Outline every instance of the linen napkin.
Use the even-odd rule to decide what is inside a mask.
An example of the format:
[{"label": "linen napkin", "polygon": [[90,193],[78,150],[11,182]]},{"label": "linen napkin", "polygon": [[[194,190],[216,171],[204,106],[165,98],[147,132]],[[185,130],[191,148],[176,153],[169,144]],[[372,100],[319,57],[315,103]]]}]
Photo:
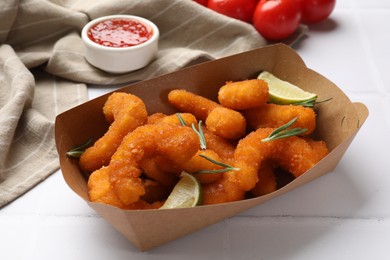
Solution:
[{"label": "linen napkin", "polygon": [[[214,12],[190,0],[11,0],[0,2],[0,133],[0,207],[11,202],[35,186],[59,168],[59,163],[54,141],[54,122],[56,115],[87,100],[87,88],[89,84],[110,86],[114,89],[120,84],[141,80],[170,72],[189,65],[238,53],[269,44],[251,25]],[[159,49],[156,59],[146,67],[135,72],[117,75],[106,73],[91,66],[84,58],[84,47],[80,35],[83,26],[90,20],[98,17],[113,14],[130,14],[143,17],[152,21],[159,27],[160,33]],[[305,27],[300,27],[296,34],[287,40],[289,44],[293,43],[305,33]]]}]

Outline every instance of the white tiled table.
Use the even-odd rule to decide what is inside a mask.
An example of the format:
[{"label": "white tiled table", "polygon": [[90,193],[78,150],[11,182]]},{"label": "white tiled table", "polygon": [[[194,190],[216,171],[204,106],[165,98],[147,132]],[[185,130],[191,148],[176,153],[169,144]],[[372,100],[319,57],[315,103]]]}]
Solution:
[{"label": "white tiled table", "polygon": [[[370,111],[370,116],[336,169],[332,172],[302,187],[234,217],[145,253],[140,252],[93,211],[66,186],[59,171],[19,199],[0,210],[0,259],[163,259],[361,259],[390,259],[390,168],[387,164],[390,160],[390,70],[390,0],[338,0],[335,11],[328,22],[311,27],[307,38],[297,44],[296,49],[309,67],[317,71],[337,84],[352,100],[365,103]],[[90,89],[91,98],[103,94],[105,90]]]}]

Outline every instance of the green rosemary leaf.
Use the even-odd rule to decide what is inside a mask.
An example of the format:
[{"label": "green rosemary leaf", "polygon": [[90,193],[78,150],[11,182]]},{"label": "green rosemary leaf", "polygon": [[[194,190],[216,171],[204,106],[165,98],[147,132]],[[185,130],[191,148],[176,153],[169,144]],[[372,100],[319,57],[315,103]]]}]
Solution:
[{"label": "green rosemary leaf", "polygon": [[281,139],[289,137],[298,135],[303,133],[307,131],[307,128],[294,128],[292,129],[286,130],[282,132],[280,132],[274,135],[271,135],[266,138],[262,139],[262,142],[273,141],[271,140]]},{"label": "green rosemary leaf", "polygon": [[78,158],[85,152],[83,151],[73,151],[71,150],[66,153],[66,155],[69,157]]},{"label": "green rosemary leaf", "polygon": [[329,98],[324,100],[318,101],[316,101],[315,104],[323,103],[329,101],[333,99],[334,98]]},{"label": "green rosemary leaf", "polygon": [[202,170],[192,173],[194,174],[207,173],[211,174],[222,173],[234,170],[239,170],[239,168],[236,168],[229,165],[215,160],[205,155],[200,154],[198,155],[205,159],[211,162],[216,165],[224,167],[225,168],[214,170]]},{"label": "green rosemary leaf", "polygon": [[[197,130],[195,126],[192,122],[191,127],[196,134],[197,134],[200,140],[200,149],[204,150],[207,149],[206,138],[205,140],[204,134],[202,128],[202,122],[201,119],[198,123],[198,128]],[[186,126],[186,124],[184,120],[181,116],[180,113],[176,113],[176,115],[178,118],[182,126]]]},{"label": "green rosemary leaf", "polygon": [[184,120],[180,114],[181,113],[176,113],[176,115],[178,118],[182,126],[186,126],[186,124]]},{"label": "green rosemary leaf", "polygon": [[278,128],[277,128],[272,132],[271,132],[270,136],[272,136],[278,134],[278,133],[283,131],[285,130],[293,124],[298,118],[299,117],[296,117],[294,118],[284,125],[283,125]]},{"label": "green rosemary leaf", "polygon": [[228,167],[233,168],[233,167],[229,165],[215,160],[205,155],[201,154],[199,154],[199,156],[213,163],[214,164],[224,167]]},{"label": "green rosemary leaf", "polygon": [[329,98],[321,101],[316,101],[316,97],[315,99],[308,100],[301,102],[292,103],[292,105],[300,105],[306,107],[313,107],[317,104],[326,102],[332,99],[333,98]]},{"label": "green rosemary leaf", "polygon": [[201,141],[204,145],[204,149],[208,148],[207,147],[207,145],[206,141],[202,127],[202,121],[201,119],[198,123],[198,128],[199,136],[201,140]]},{"label": "green rosemary leaf", "polygon": [[229,168],[222,168],[224,169],[212,170],[202,170],[191,173],[193,174],[218,174],[226,172],[233,170]]},{"label": "green rosemary leaf", "polygon": [[195,126],[192,122],[191,128],[192,126],[193,131],[198,135],[200,142],[200,149],[203,150],[207,149],[207,145],[202,128],[202,122],[201,119],[198,123],[198,128],[197,130]]},{"label": "green rosemary leaf", "polygon": [[79,157],[84,153],[85,149],[91,146],[93,140],[91,137],[87,142],[70,150],[66,153],[67,156],[72,157],[78,158]]},{"label": "green rosemary leaf", "polygon": [[303,133],[307,131],[307,128],[300,128],[286,129],[289,127],[299,118],[297,117],[294,118],[284,125],[283,125],[276,129],[272,132],[270,134],[268,137],[261,140],[263,142],[271,141],[273,140],[285,138],[298,135]]}]

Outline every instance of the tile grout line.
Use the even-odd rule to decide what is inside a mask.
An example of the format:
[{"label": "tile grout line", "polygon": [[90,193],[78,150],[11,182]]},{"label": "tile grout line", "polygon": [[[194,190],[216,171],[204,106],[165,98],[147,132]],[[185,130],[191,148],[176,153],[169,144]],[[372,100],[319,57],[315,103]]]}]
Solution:
[{"label": "tile grout line", "polygon": [[222,249],[222,259],[225,260],[229,260],[230,258],[230,256],[229,251],[231,242],[230,241],[230,230],[229,226],[230,226],[229,222],[229,218],[224,220],[223,221],[223,226]]},{"label": "tile grout line", "polygon": [[[312,219],[335,220],[346,220],[369,221],[390,221],[390,216],[377,217],[369,216],[366,217],[362,216],[350,217],[326,215],[292,215],[288,214],[286,215],[280,214],[282,215],[265,215],[261,216],[249,215],[240,215],[232,217],[231,219],[241,220],[256,219],[264,219],[287,220],[301,220],[305,219],[308,220]],[[27,214],[6,214],[1,216],[0,215],[0,219],[6,220],[7,218],[11,219],[20,218],[29,218],[33,217],[37,220],[43,220],[48,218],[57,219],[69,219],[73,218],[78,219],[90,219],[88,218],[97,219],[103,219],[100,215],[96,214],[76,215],[47,214],[33,214],[35,215]],[[225,234],[228,235],[228,227],[229,223],[225,223],[226,230]],[[226,221],[230,219],[229,217]]]},{"label": "tile grout line", "polygon": [[25,247],[25,250],[23,250],[22,259],[29,259],[29,256],[34,255],[34,248],[36,248],[37,239],[36,238],[41,226],[42,226],[42,220],[39,216],[39,212],[41,211],[43,205],[44,197],[42,192],[39,197],[39,202],[38,202],[36,211],[31,215],[29,215],[29,219],[31,217],[35,220],[30,222],[35,224],[30,226],[29,233],[28,243]]},{"label": "tile grout line", "polygon": [[39,219],[48,218],[58,218],[56,219],[65,218],[72,218],[83,219],[87,219],[91,218],[96,219],[103,218],[98,214],[82,214],[74,215],[54,214],[47,214],[37,213],[33,214],[27,213],[13,213],[9,214],[8,213],[0,215],[0,219],[4,219],[9,218],[13,219],[16,218],[28,218],[35,217]]},{"label": "tile grout line", "polygon": [[237,216],[233,219],[238,220],[245,220],[243,221],[252,220],[256,220],[260,219],[267,220],[274,220],[278,222],[286,220],[299,221],[304,221],[302,220],[308,221],[313,220],[334,221],[338,222],[339,221],[353,221],[376,222],[385,222],[390,221],[390,217],[389,216],[379,217],[363,217],[359,216],[355,217],[331,216],[332,215],[326,216],[303,215],[270,215],[260,216],[240,215],[242,216]]}]

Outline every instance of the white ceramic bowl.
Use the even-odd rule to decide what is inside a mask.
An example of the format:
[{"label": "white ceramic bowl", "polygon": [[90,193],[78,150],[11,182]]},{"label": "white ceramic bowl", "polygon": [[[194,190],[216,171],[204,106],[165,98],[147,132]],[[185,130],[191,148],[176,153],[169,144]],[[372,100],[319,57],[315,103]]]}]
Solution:
[{"label": "white ceramic bowl", "polygon": [[[144,18],[131,15],[111,15],[98,18],[91,21],[87,24],[84,27],[81,34],[82,39],[86,46],[85,57],[88,62],[99,69],[112,73],[124,73],[129,72],[143,68],[151,62],[155,56],[158,49],[159,29],[154,23]],[[113,47],[101,45],[90,39],[87,34],[90,28],[100,22],[111,19],[127,19],[134,20],[152,29],[152,36],[146,41],[137,45],[126,47]]]}]

